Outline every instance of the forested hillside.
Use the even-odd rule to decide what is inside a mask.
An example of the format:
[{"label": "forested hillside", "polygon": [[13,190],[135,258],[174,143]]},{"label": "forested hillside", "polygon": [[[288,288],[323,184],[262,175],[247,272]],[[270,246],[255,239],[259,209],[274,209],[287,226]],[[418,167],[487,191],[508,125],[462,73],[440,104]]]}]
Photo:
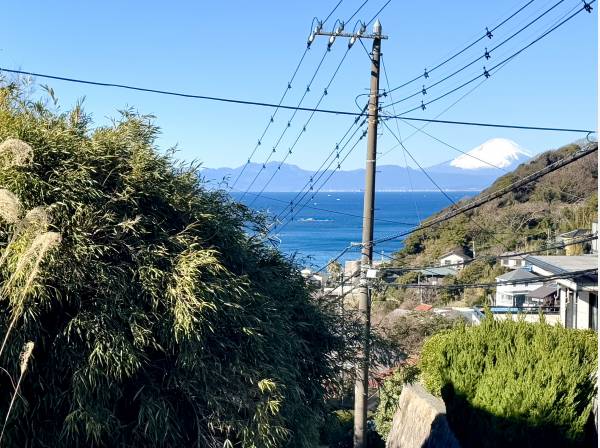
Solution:
[{"label": "forested hillside", "polygon": [[[393,257],[392,266],[426,266],[435,265],[441,255],[457,247],[461,247],[471,255],[474,246],[477,255],[496,255],[513,250],[534,250],[554,243],[558,234],[578,228],[591,229],[591,223],[597,220],[597,152],[594,152],[525,186],[450,220],[419,231],[407,237],[404,248]],[[546,152],[521,165],[515,170],[500,177],[487,189],[471,200],[487,195],[547,166],[580,149],[587,142],[577,142],[558,149]],[[482,281],[489,282],[502,271],[495,260],[476,260],[470,264],[454,278],[447,280],[458,283]],[[448,301],[456,298],[462,294],[460,290],[438,294],[435,300]],[[480,290],[471,295],[470,302],[480,301],[486,296],[486,291]],[[387,294],[394,294],[405,300],[408,291],[391,292]],[[455,207],[451,206],[428,219],[444,215]],[[408,273],[405,280],[409,280],[413,273]]]}]

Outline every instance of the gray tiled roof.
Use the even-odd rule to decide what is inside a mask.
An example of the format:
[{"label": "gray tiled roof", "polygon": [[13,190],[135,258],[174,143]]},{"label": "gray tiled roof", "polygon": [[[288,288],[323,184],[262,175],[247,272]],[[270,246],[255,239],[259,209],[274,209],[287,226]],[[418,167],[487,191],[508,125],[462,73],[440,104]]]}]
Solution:
[{"label": "gray tiled roof", "polygon": [[542,281],[542,278],[526,270],[522,269],[516,269],[501,275],[497,277],[497,280],[504,281],[526,280],[530,279],[535,280]]}]

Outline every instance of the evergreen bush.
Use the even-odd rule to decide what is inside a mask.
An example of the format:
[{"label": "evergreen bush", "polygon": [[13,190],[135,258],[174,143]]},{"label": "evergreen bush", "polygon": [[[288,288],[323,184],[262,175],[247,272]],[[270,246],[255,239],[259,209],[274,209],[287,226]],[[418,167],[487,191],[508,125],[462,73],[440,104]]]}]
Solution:
[{"label": "evergreen bush", "polygon": [[433,336],[424,343],[421,357],[422,381],[431,392],[443,397],[447,405],[449,421],[464,447],[485,446],[492,447],[515,446],[587,446],[594,437],[593,422],[590,427],[593,402],[596,392],[597,358],[597,334],[592,331],[574,330],[542,323],[536,324],[527,323],[520,319],[515,320],[497,321],[488,315],[481,325],[472,327],[461,326]]}]

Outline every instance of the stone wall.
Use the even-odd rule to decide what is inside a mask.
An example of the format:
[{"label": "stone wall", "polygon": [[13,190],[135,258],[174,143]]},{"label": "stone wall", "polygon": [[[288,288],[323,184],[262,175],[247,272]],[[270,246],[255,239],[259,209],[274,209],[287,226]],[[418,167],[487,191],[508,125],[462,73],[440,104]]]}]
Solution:
[{"label": "stone wall", "polygon": [[446,417],[446,409],[443,401],[427,392],[420,384],[404,385],[399,401],[398,408],[395,414],[387,443],[387,448],[461,448],[449,426]]}]

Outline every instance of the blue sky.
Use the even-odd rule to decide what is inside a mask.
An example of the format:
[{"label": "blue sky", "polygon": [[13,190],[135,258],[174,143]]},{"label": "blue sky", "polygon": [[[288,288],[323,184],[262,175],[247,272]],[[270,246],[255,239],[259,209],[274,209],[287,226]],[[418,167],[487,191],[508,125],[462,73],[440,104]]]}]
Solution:
[{"label": "blue sky", "polygon": [[[277,103],[304,49],[313,16],[324,18],[338,0],[298,2],[280,1],[181,2],[133,1],[74,2],[9,2],[3,6],[3,25],[0,29],[0,67],[200,94]],[[511,62],[439,118],[595,129],[597,120],[597,4],[592,14],[582,13]],[[64,110],[72,106],[78,98],[85,97],[85,109],[92,114],[96,125],[107,124],[120,108],[131,106],[141,112],[154,114],[163,132],[157,144],[163,149],[178,144],[180,158],[201,160],[207,167],[238,166],[245,162],[272,111],[264,108],[216,103],[38,79],[34,82],[52,85]],[[422,72],[478,36],[524,4],[526,0],[486,1],[446,1],[410,2],[394,0],[379,16],[389,40],[383,42],[383,55],[392,88]],[[579,139],[580,135],[461,127],[433,124],[426,127],[427,132],[465,151],[496,136],[513,139],[533,154]],[[350,123],[351,118],[317,114],[287,162],[311,169],[317,168]],[[356,111],[355,96],[366,92],[369,85],[369,59],[358,43],[350,52],[320,107]],[[482,42],[431,76],[430,84],[474,58],[558,1],[537,0],[495,33],[493,40]],[[534,39],[570,9],[582,4],[579,0],[565,0],[553,12],[498,50],[487,63],[492,65]],[[419,133],[405,143],[421,164],[428,166],[454,158],[458,153]],[[313,107],[346,49],[347,39],[338,40],[326,58],[303,105]],[[296,105],[326,46],[326,38],[318,38],[301,67],[285,104]],[[254,160],[261,163],[292,112],[280,111]],[[428,100],[482,72],[483,61],[428,92]],[[385,128],[378,147],[384,155],[379,164],[405,164],[400,150],[387,150],[396,144]],[[409,116],[434,118],[469,89],[467,88]],[[344,0],[325,27],[330,29],[335,18],[348,18],[363,0]],[[308,113],[298,113],[280,147],[284,153],[308,117]],[[365,147],[361,143],[343,165],[344,169],[363,167]],[[367,21],[386,1],[370,0],[356,17]],[[397,92],[396,100],[421,88],[421,80]],[[398,105],[398,113],[421,103],[421,96]],[[413,129],[400,122],[401,135],[409,135]],[[41,95],[41,89],[34,88],[32,96]]]}]

